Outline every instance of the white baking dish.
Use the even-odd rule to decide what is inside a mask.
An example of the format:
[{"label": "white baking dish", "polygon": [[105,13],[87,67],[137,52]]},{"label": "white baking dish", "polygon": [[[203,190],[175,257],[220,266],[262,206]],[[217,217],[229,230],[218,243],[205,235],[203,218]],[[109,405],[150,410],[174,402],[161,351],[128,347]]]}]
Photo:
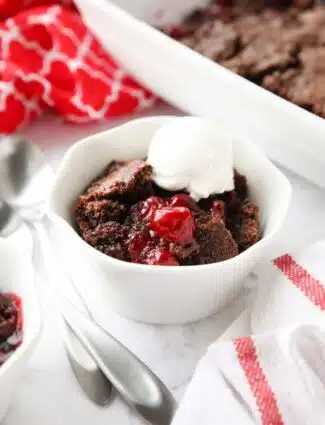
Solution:
[{"label": "white baking dish", "polygon": [[148,23],[153,26],[162,27],[174,25],[178,25],[184,18],[196,8],[205,7],[211,4],[211,0],[114,0],[113,3],[114,3],[136,17]]},{"label": "white baking dish", "polygon": [[39,301],[36,293],[34,272],[28,257],[19,244],[8,240],[0,238],[0,256],[1,260],[0,273],[0,290],[3,292],[12,292],[18,295],[22,299],[23,322],[23,342],[9,358],[0,368],[0,422],[1,422],[8,408],[21,379],[21,375],[34,348],[38,339],[41,327],[41,319]]},{"label": "white baking dish", "polygon": [[[137,79],[164,99],[176,106],[189,113],[217,120],[236,136],[250,139],[259,145],[271,158],[280,164],[297,172],[320,186],[325,188],[325,120],[298,107],[238,76],[180,44],[107,0],[76,0],[76,3],[88,25],[111,54],[117,58]],[[196,0],[169,1],[129,0],[117,0],[121,5],[148,22],[156,24],[175,23],[190,9],[203,2]]]}]

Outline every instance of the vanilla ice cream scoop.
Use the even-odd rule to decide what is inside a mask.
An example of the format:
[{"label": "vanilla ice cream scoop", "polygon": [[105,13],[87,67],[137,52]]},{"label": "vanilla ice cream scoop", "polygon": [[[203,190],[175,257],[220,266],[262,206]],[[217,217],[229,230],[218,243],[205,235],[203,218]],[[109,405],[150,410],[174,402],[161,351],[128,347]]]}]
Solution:
[{"label": "vanilla ice cream scoop", "polygon": [[155,134],[150,143],[147,161],[153,168],[153,179],[158,186],[171,191],[186,190],[190,193],[191,197],[197,201],[202,198],[206,198],[213,194],[234,190],[233,150],[231,137],[223,131],[213,122],[196,117],[180,117],[172,120],[160,128]]}]

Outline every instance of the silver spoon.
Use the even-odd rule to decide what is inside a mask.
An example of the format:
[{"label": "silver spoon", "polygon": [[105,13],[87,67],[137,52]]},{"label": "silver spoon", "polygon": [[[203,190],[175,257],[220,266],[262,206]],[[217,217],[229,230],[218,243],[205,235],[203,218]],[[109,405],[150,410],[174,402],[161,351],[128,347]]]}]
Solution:
[{"label": "silver spoon", "polygon": [[83,344],[96,361],[104,373],[111,381],[117,390],[122,396],[136,411],[141,416],[147,420],[150,424],[159,425],[170,425],[173,417],[176,405],[174,400],[169,391],[155,375],[149,370],[147,366],[138,359],[135,361],[134,355],[129,350],[125,348],[121,351],[121,344],[104,330],[94,322],[89,319],[70,304],[68,300],[63,300],[64,304],[62,308],[63,314],[67,322]]},{"label": "silver spoon", "polygon": [[[106,405],[112,401],[115,393],[111,384],[102,372],[72,331],[70,327],[65,325],[63,329],[65,346],[69,362],[72,370],[80,386],[89,399],[96,404],[101,406]],[[12,208],[11,206],[0,200],[0,237],[8,237],[22,224],[22,220]],[[37,242],[36,244],[34,240],[33,247],[33,254],[32,252],[33,263],[38,265],[37,270],[44,273],[43,269],[44,261],[38,261],[42,254]],[[88,309],[83,305],[84,308],[89,315]]]},{"label": "silver spoon", "polygon": [[[44,160],[40,152],[32,150],[30,145],[25,143],[18,138],[12,136],[2,138],[0,142],[0,188],[3,192],[3,196],[14,203],[17,193],[19,200],[19,195],[24,192],[30,180],[33,179],[34,165],[38,172]],[[101,406],[106,405],[111,402],[114,397],[114,392],[111,384],[107,379],[89,354],[75,336],[70,327],[63,325],[63,338],[69,363],[77,381],[83,391],[90,400],[96,404]],[[0,206],[0,222],[1,236],[5,237],[10,235],[17,227],[22,220],[12,206],[5,202],[1,201]],[[43,269],[44,262],[42,256],[42,251],[38,232],[33,225],[33,216],[27,218],[27,224],[30,228],[33,239],[33,262],[36,263],[38,271],[46,275],[47,271]],[[44,168],[42,174],[46,182],[50,183],[53,177],[52,170]],[[38,199],[40,209],[37,220],[42,220],[41,204],[44,200],[42,200],[43,192],[40,191]],[[81,299],[81,304],[88,314],[90,314],[88,309]],[[33,193],[31,199],[33,205],[36,199]],[[19,203],[16,209],[20,212]],[[49,280],[52,276],[47,276]],[[21,199],[23,203],[25,199]]]},{"label": "silver spoon", "polygon": [[[128,403],[135,408],[140,415],[154,425],[170,425],[176,406],[175,400],[169,391],[156,375],[125,347],[106,331],[71,305],[65,301],[64,297],[60,297],[61,303],[61,311],[66,321],[105,375]],[[4,138],[0,145],[0,189],[5,200],[12,205],[25,221],[31,225],[38,234],[45,232],[43,222],[49,222],[45,209],[44,200],[49,187],[52,182],[53,174],[39,149],[31,143],[17,136]],[[4,150],[8,153],[1,156],[1,147],[5,141]],[[41,243],[46,238],[39,237]],[[72,281],[72,287],[76,288]]]}]

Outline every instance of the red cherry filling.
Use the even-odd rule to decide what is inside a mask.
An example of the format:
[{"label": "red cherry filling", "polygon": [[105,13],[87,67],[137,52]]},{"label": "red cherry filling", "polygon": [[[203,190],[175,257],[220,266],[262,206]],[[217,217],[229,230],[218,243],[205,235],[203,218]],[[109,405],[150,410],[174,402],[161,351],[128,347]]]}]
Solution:
[{"label": "red cherry filling", "polygon": [[147,252],[143,259],[143,263],[146,264],[151,265],[172,266],[178,266],[179,264],[175,257],[165,248],[157,248],[147,251]]},{"label": "red cherry filling", "polygon": [[128,242],[128,251],[130,258],[132,262],[139,262],[140,257],[143,252],[151,245],[152,240],[149,234],[149,232],[143,231],[138,231],[131,235]]},{"label": "red cherry filling", "polygon": [[195,222],[189,209],[185,207],[162,207],[164,208],[157,209],[150,219],[150,228],[155,231],[158,236],[170,242],[185,243],[193,240],[193,232],[195,228]]},{"label": "red cherry filling", "polygon": [[161,198],[155,196],[151,196],[145,201],[143,203],[140,213],[143,219],[148,219],[150,220],[155,211],[159,208],[160,208],[164,207],[165,203],[164,202]]}]

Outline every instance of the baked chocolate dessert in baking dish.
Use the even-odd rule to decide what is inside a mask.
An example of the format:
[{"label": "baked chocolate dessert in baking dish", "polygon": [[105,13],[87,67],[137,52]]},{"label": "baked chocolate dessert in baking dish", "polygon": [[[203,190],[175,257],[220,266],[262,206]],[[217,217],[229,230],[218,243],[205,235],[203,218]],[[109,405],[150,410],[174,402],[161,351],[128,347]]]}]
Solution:
[{"label": "baked chocolate dessert in baking dish", "polygon": [[284,1],[260,1],[219,2],[221,5],[198,11],[191,15],[182,26],[171,33],[181,42],[192,49],[255,83],[303,108],[325,118],[325,5],[308,0]]}]

